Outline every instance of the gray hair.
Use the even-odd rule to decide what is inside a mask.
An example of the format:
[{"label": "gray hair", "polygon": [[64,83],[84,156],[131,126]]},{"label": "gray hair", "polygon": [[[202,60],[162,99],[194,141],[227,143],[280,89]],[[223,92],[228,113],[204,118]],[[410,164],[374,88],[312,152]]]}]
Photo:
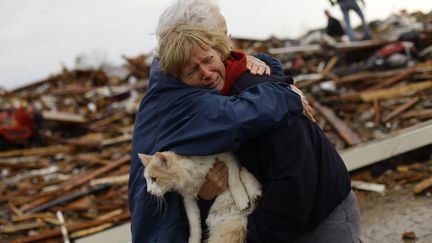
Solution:
[{"label": "gray hair", "polygon": [[213,30],[216,30],[217,26],[217,23],[212,15],[216,11],[220,12],[218,7],[213,0],[175,0],[162,14],[159,18],[159,22],[156,31],[156,36],[159,41],[163,32],[169,28],[173,27],[177,24],[183,22],[187,22],[199,25],[199,26]]}]

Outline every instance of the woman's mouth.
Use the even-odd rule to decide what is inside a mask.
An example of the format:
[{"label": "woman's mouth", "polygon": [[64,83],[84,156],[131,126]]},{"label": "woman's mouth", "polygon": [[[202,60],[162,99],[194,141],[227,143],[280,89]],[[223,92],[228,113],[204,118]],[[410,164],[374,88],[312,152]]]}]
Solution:
[{"label": "woman's mouth", "polygon": [[216,76],[218,77],[209,83],[205,85],[206,88],[213,89],[217,87],[218,81],[219,80],[219,76]]}]

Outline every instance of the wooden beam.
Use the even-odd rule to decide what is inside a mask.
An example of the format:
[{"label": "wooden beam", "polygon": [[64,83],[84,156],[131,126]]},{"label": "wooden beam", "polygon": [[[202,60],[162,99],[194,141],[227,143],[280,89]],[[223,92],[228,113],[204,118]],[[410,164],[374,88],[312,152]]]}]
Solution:
[{"label": "wooden beam", "polygon": [[40,228],[46,226],[46,223],[44,222],[33,222],[31,223],[26,223],[11,225],[2,225],[2,227],[0,229],[0,233],[15,233],[19,231],[29,230],[34,229]]},{"label": "wooden beam", "polygon": [[58,198],[47,203],[31,209],[26,212],[29,213],[35,213],[43,211],[53,207],[56,206],[72,201],[89,194],[96,193],[100,191],[104,190],[110,187],[112,185],[106,184],[102,184],[104,185],[98,185],[94,187],[68,195]]},{"label": "wooden beam", "polygon": [[429,188],[432,187],[432,177],[429,178],[424,180],[419,183],[414,187],[413,192],[416,194],[420,193]]},{"label": "wooden beam", "polygon": [[410,76],[416,72],[416,68],[414,67],[412,67],[399,73],[398,74],[386,79],[381,82],[380,82],[373,86],[368,88],[367,90],[375,90],[383,88],[387,86],[389,86],[401,80]]},{"label": "wooden beam", "polygon": [[88,182],[96,177],[106,173],[124,164],[129,161],[130,161],[130,155],[128,154],[115,161],[112,162],[112,163],[98,169],[89,172],[84,175],[83,175],[78,178],[73,180],[66,183],[61,187],[58,189],[61,190],[68,191],[75,187],[83,184]]},{"label": "wooden beam", "polygon": [[[385,43],[383,42],[371,40],[367,40],[363,41],[359,41],[346,43],[337,43],[333,45],[333,47],[341,51],[346,52],[358,50],[378,47],[384,45]],[[284,47],[278,48],[269,48],[269,53],[272,55],[285,54],[289,54],[303,52],[314,52],[312,53],[320,52],[322,48],[319,44],[311,44],[313,45],[291,46]]]},{"label": "wooden beam", "polygon": [[42,117],[46,120],[58,122],[69,123],[80,124],[84,124],[87,122],[85,118],[83,116],[69,113],[54,112],[50,112],[44,111],[46,112],[42,112]]},{"label": "wooden beam", "polygon": [[404,70],[398,69],[397,70],[374,72],[367,71],[359,72],[341,77],[339,81],[335,81],[336,85],[345,85],[345,84],[357,82],[361,82],[365,80],[376,79],[381,79],[393,76],[403,71]]},{"label": "wooden beam", "polygon": [[325,76],[331,73],[331,71],[338,61],[339,60],[337,56],[333,56],[327,64],[323,71],[322,70],[322,75]]},{"label": "wooden beam", "polygon": [[432,117],[432,109],[421,109],[419,110],[415,110],[407,112],[401,115],[401,118],[408,119],[412,118],[425,119],[431,119]]},{"label": "wooden beam", "polygon": [[373,101],[374,115],[374,120],[375,124],[379,125],[381,122],[381,106],[379,100],[378,101],[377,99]]},{"label": "wooden beam", "polygon": [[[68,223],[66,226],[69,233],[74,232],[80,230],[89,228],[104,224],[105,223],[115,222],[127,220],[131,217],[130,216],[128,212],[126,212],[122,214],[113,218],[110,218],[102,220],[94,220],[89,222],[73,223]],[[29,236],[19,239],[12,241],[12,243],[29,242],[35,242],[37,241],[42,242],[54,237],[60,237],[62,234],[60,229],[59,227],[54,229],[53,229],[42,232],[36,235]]]},{"label": "wooden beam", "polygon": [[419,83],[408,84],[403,86],[395,87],[387,89],[381,89],[381,90],[361,92],[360,95],[361,99],[366,102],[371,101],[375,99],[390,99],[400,97],[404,97],[420,91],[432,88],[432,80],[427,80],[429,81],[417,82]]},{"label": "wooden beam", "polygon": [[16,150],[12,150],[1,152],[0,153],[0,158],[13,157],[35,156],[46,156],[59,154],[64,153],[70,153],[74,150],[74,146],[68,145],[54,145],[52,146],[41,147],[26,149]]},{"label": "wooden beam", "polygon": [[362,141],[358,135],[346,125],[346,123],[336,116],[336,115],[331,109],[327,107],[322,105],[315,101],[312,102],[313,105],[325,118],[335,129],[339,135],[343,138],[346,143],[351,146],[362,143]]},{"label": "wooden beam", "polygon": [[383,122],[385,122],[389,121],[394,118],[398,116],[398,115],[411,107],[415,104],[421,99],[417,97],[414,98],[410,99],[402,105],[401,106],[394,110],[383,118]]}]

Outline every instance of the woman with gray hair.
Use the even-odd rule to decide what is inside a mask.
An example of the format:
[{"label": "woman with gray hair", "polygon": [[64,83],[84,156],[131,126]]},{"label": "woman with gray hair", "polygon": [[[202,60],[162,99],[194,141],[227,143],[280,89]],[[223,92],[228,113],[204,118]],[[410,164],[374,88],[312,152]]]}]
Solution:
[{"label": "woman with gray hair", "polygon": [[158,40],[160,40],[162,33],[166,30],[182,22],[194,23],[194,24],[216,31],[227,34],[227,29],[224,17],[220,18],[219,16],[222,16],[219,7],[211,0],[184,0],[182,1],[176,1],[171,4],[162,14],[159,19],[158,25],[156,29],[156,36]]},{"label": "woman with gray hair", "polygon": [[[165,197],[164,203],[160,204],[147,193],[142,165],[136,153],[154,154],[155,152],[171,150],[183,155],[206,155],[226,151],[234,151],[244,140],[270,131],[279,125],[288,123],[294,114],[302,115],[302,102],[299,95],[293,91],[288,83],[263,83],[247,89],[237,96],[233,97],[222,96],[220,92],[212,90],[188,86],[181,81],[162,72],[160,68],[159,59],[155,58],[152,63],[148,91],[141,103],[136,117],[132,147],[132,156],[129,183],[129,207],[131,212],[132,242],[186,242],[188,238],[188,225],[181,199],[178,194],[168,193]],[[214,10],[211,17],[206,9],[205,15],[195,14],[178,14],[182,11],[196,13],[205,8],[200,8],[198,3],[213,5],[210,1],[196,0],[194,1],[178,1],[173,5],[178,4],[188,6],[181,9],[173,7],[169,8],[161,17],[158,29],[169,28],[169,23],[195,21],[199,25],[203,25],[205,16],[216,25],[216,29],[226,34],[226,26],[223,18],[219,11]],[[275,70],[273,65],[276,61],[267,56],[266,63],[270,64],[272,75],[281,74],[282,70],[280,65]],[[174,16],[187,16],[182,19]],[[159,37],[163,31],[157,32]],[[264,67],[258,70],[265,71]]]}]

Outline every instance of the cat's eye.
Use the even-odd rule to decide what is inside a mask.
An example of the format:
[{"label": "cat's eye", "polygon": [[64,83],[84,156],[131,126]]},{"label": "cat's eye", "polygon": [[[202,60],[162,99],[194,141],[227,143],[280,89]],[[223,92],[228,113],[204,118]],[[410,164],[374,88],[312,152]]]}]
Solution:
[{"label": "cat's eye", "polygon": [[152,183],[156,182],[157,178],[155,177],[150,177]]}]

